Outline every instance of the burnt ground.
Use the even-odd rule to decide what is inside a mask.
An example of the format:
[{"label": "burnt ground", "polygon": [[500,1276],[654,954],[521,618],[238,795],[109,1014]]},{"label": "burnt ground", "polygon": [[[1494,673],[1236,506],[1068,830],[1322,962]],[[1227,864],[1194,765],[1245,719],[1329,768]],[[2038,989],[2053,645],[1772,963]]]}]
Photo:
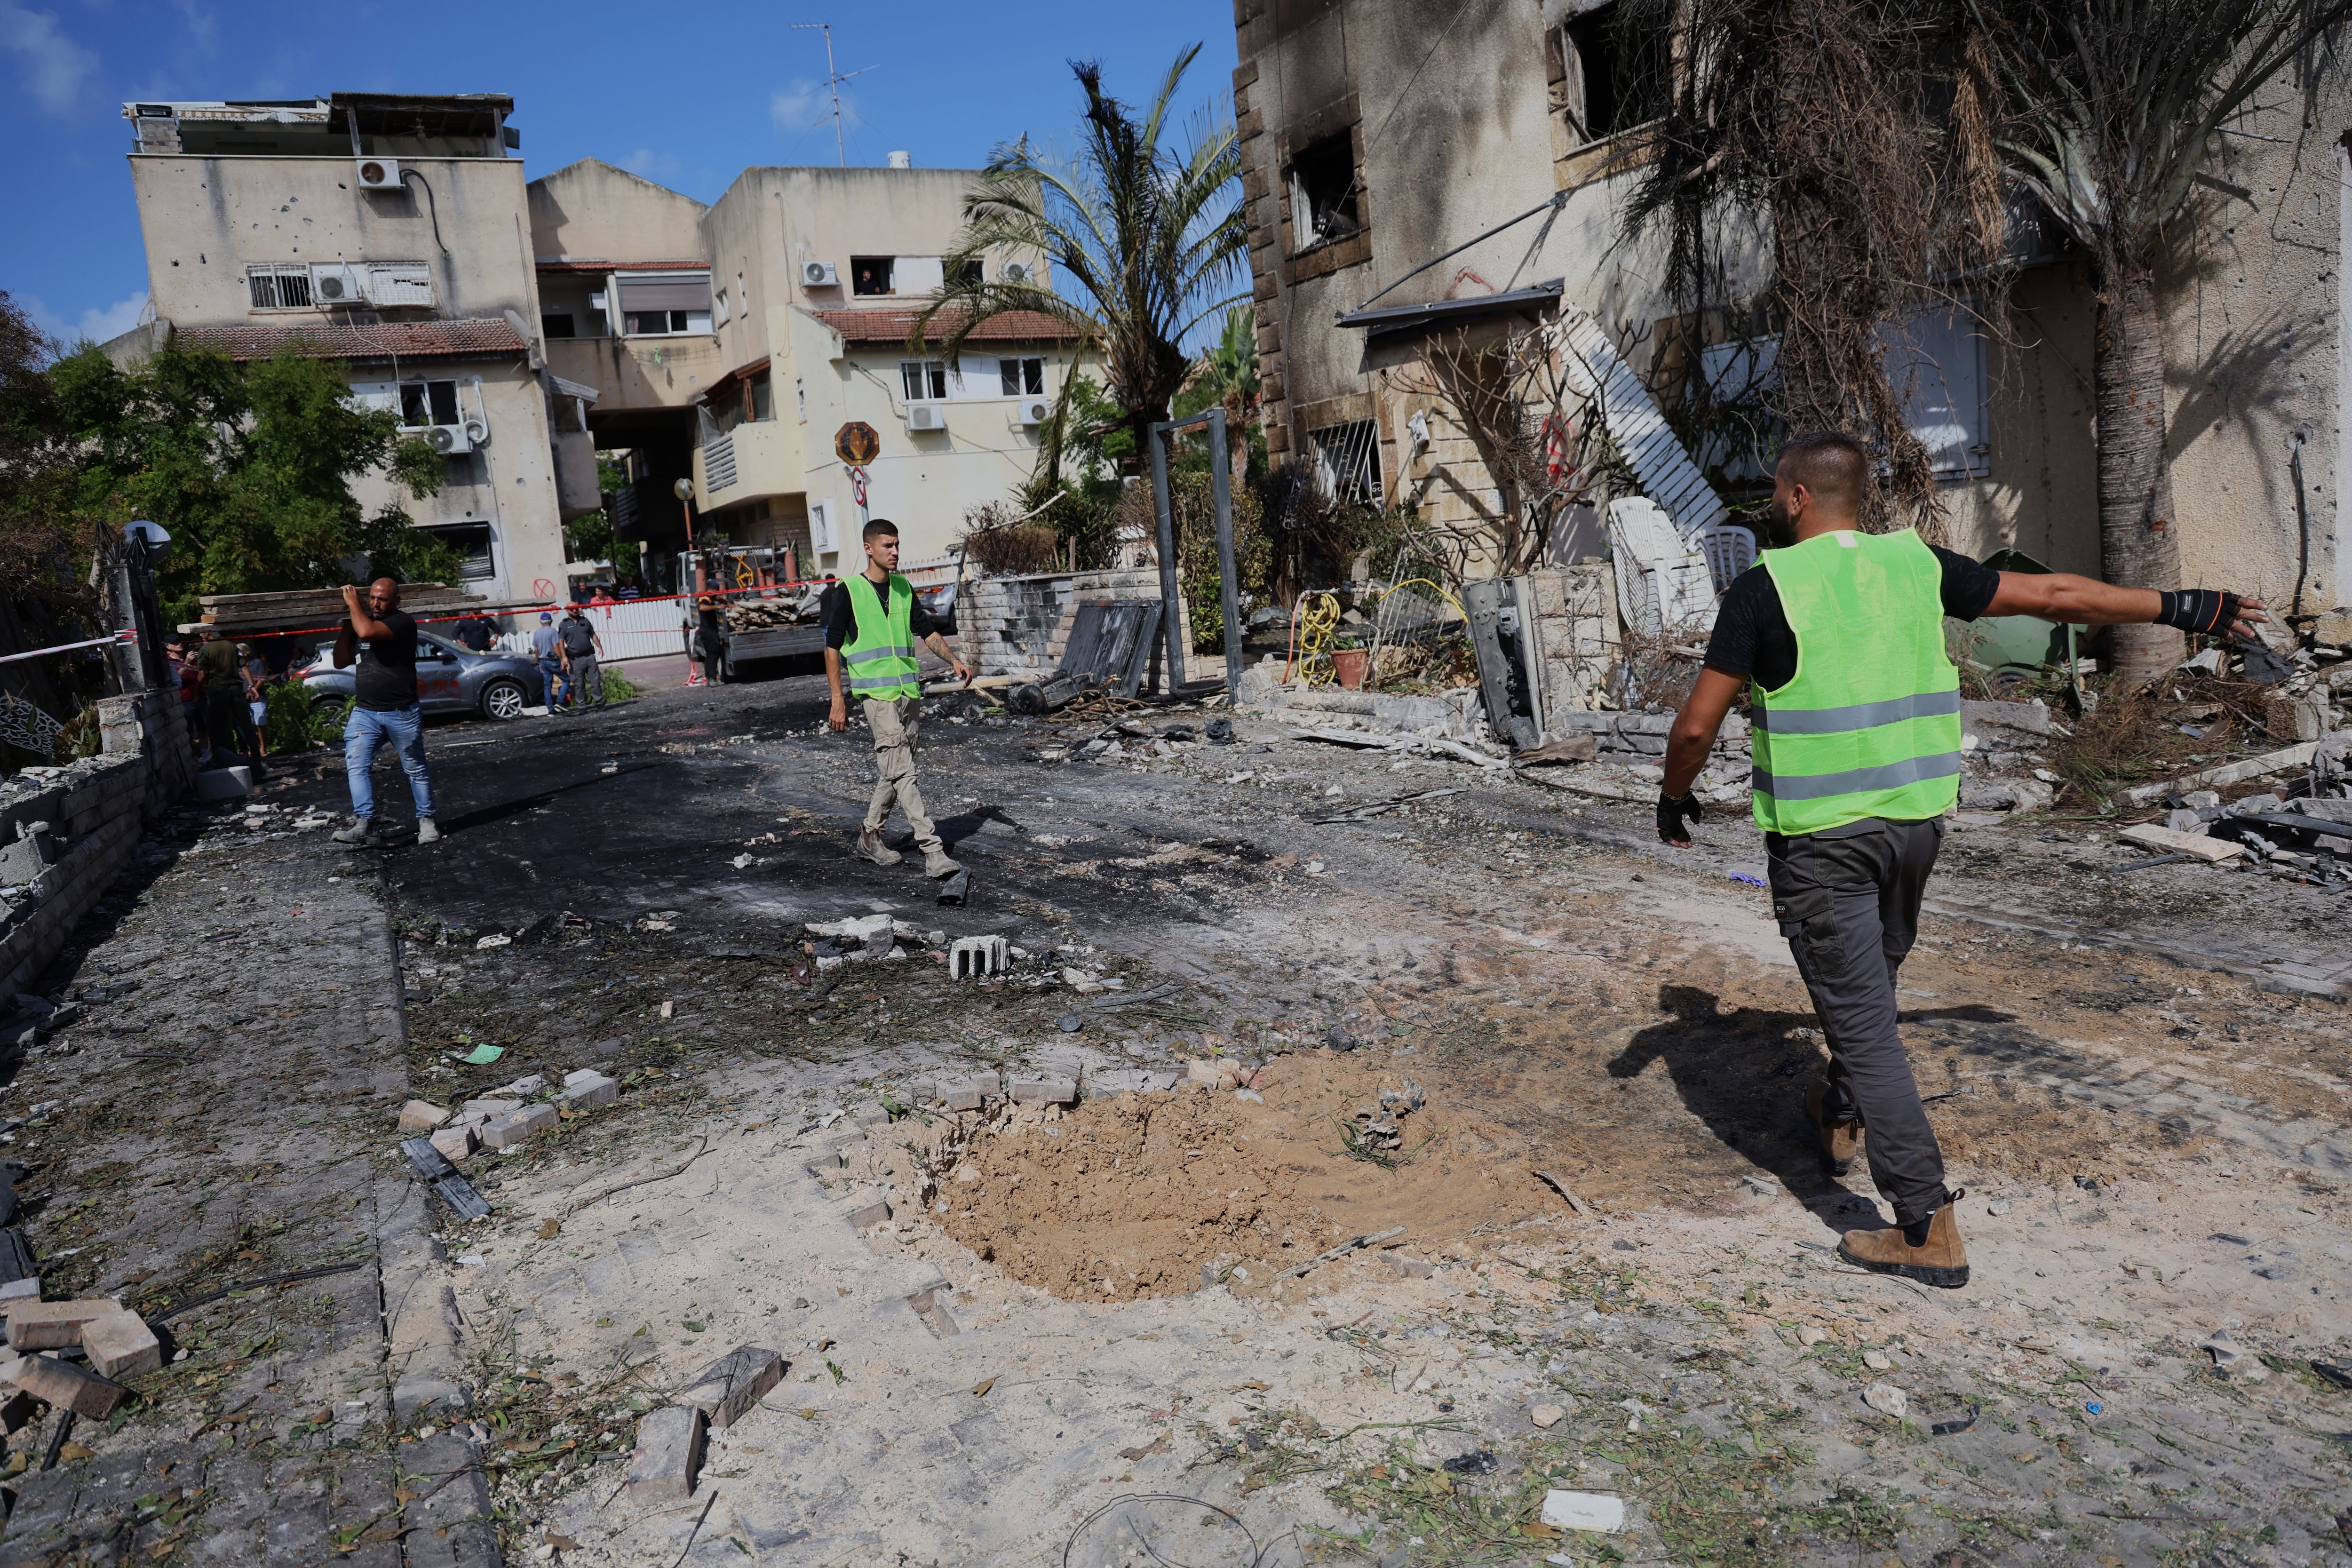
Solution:
[{"label": "burnt ground", "polygon": [[[1116,761],[1050,761],[1105,722],[925,721],[924,789],[977,889],[969,908],[940,908],[914,864],[876,868],[845,853],[867,789],[861,748],[821,731],[822,686],[797,681],[666,693],[579,721],[434,730],[446,841],[381,855],[382,892],[404,952],[408,1080],[441,1102],[593,1061],[624,1079],[623,1100],[520,1152],[472,1163],[498,1218],[445,1233],[490,1447],[515,1454],[495,1499],[508,1545],[598,1562],[1118,1561],[1089,1514],[1130,1491],[1210,1499],[1303,1559],[1533,1563],[1545,1552],[1683,1563],[2352,1563],[2335,1517],[2352,1475],[2352,1394],[2321,1369],[2350,1363],[2346,907],[2340,895],[2259,875],[2177,867],[2118,877],[2112,824],[2034,818],[1957,827],[1905,985],[1907,1035],[1958,1183],[1976,1279],[1948,1294],[1840,1270],[1828,1248],[1875,1209],[1865,1175],[1823,1176],[1799,1112],[1822,1047],[1761,891],[1753,829],[1710,818],[1697,852],[1664,851],[1636,808],[1455,763],[1293,741],[1277,716],[1238,718],[1236,742],[1139,748],[1151,732],[1210,715],[1140,711]],[[784,1388],[715,1447],[703,1491],[683,1510],[614,1503],[633,1409],[734,1342],[772,1343],[794,1363]],[[937,1078],[991,1069],[1087,1075],[1089,1104],[884,1120]],[[917,932],[902,960],[819,968],[802,948],[803,924],[880,911]],[[1617,1493],[1634,1507],[1629,1535],[1552,1542],[1532,1511],[1548,1485]],[[1338,1124],[1350,1103],[1408,1078],[1425,1094],[1393,1155],[1352,1159]],[[923,937],[1003,933],[1027,954],[1006,981],[951,985]],[[1116,1098],[1202,1056],[1267,1072],[1245,1099]],[[1391,1257],[1276,1279],[1338,1226],[1410,1226]],[[1457,792],[1352,823],[1307,819],[1430,789]],[[845,1229],[862,1183],[892,1194],[887,1226]],[[1982,1419],[1947,1436],[1918,1417],[1967,1405]],[[1861,1403],[1876,1382],[1909,1391],[1902,1418]],[[1438,1468],[1466,1445],[1498,1456],[1491,1473]]]}]

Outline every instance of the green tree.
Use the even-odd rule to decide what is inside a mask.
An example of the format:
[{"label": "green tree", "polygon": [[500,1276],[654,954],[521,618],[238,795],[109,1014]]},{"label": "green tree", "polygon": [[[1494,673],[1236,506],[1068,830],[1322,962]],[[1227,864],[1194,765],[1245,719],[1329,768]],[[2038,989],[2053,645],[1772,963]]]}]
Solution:
[{"label": "green tree", "polygon": [[217,353],[169,348],[126,372],[86,342],[52,367],[48,376],[62,427],[80,449],[75,485],[79,510],[107,519],[150,518],[175,538],[160,583],[171,616],[188,619],[199,595],[258,592],[331,585],[350,580],[356,570],[408,579],[455,579],[461,563],[455,550],[415,528],[397,501],[368,514],[350,489],[352,479],[381,470],[417,500],[439,489],[444,460],[419,439],[401,437],[394,414],[352,405],[341,365],[289,353],[241,368]]},{"label": "green tree", "polygon": [[[607,511],[602,509],[566,522],[564,530],[570,560],[581,562],[613,561],[617,570],[621,564],[614,554],[617,535]],[[625,466],[614,458],[599,454],[597,461],[601,493],[610,498],[628,483]]]},{"label": "green tree", "polygon": [[[2103,575],[2118,585],[2168,588],[2179,580],[2180,553],[2167,449],[2164,305],[2156,284],[2167,226],[2189,205],[2197,175],[2221,127],[2289,66],[2331,48],[2334,33],[2352,12],[2352,0],[1968,0],[2000,90],[1996,140],[2011,169],[2091,258],[2096,293],[2094,359]],[[2149,625],[2110,629],[2118,671],[2134,681],[2157,678],[2181,657],[2181,635]]]},{"label": "green tree", "polygon": [[[1081,336],[1128,430],[1129,464],[1140,455],[1149,424],[1163,419],[1192,366],[1181,344],[1199,325],[1234,302],[1234,286],[1246,270],[1246,228],[1239,192],[1240,157],[1231,116],[1214,110],[1196,118],[1189,145],[1180,150],[1167,139],[1170,103],[1199,50],[1197,44],[1178,56],[1141,116],[1105,92],[1097,62],[1072,63],[1086,105],[1075,157],[1053,158],[1024,138],[997,150],[963,202],[964,226],[945,260],[949,285],[915,321],[909,342],[928,342],[935,325],[945,324],[944,349],[952,358],[980,324],[1008,311],[1036,311],[1056,318]],[[1000,264],[1006,258],[1042,258],[1072,292],[1059,294],[1038,279],[1005,280]]]}]

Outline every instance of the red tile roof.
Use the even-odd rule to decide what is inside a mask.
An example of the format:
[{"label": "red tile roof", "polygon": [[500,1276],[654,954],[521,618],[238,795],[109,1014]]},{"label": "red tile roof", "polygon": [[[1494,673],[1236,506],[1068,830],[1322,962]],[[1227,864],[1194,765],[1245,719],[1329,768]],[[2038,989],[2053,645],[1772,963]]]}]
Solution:
[{"label": "red tile roof", "polygon": [[177,345],[222,353],[238,362],[266,359],[289,349],[304,357],[356,360],[498,357],[526,353],[526,343],[504,319],[467,319],[364,324],[326,323],[177,328],[173,336]]},{"label": "red tile roof", "polygon": [[[905,344],[920,310],[902,309],[875,309],[867,310],[814,310],[808,313],[838,331],[847,342]],[[980,322],[967,342],[1039,342],[1072,341],[1084,335],[1059,318],[1041,311],[1014,310],[998,314]],[[943,315],[933,322],[933,338],[942,341],[953,325],[953,317]]]}]

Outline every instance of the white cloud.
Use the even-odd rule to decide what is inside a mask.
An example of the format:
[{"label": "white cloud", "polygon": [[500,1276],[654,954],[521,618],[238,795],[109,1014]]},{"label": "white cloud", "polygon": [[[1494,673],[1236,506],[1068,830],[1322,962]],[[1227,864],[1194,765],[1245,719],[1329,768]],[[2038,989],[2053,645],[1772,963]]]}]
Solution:
[{"label": "white cloud", "polygon": [[666,177],[675,176],[682,167],[680,160],[674,154],[640,148],[623,160],[622,166],[633,173],[650,178],[658,175]]},{"label": "white cloud", "polygon": [[218,47],[218,24],[216,16],[193,0],[173,0],[173,8],[180,13],[184,21],[189,46],[194,52],[205,58],[215,57]]},{"label": "white cloud", "polygon": [[0,0],[0,49],[19,57],[24,67],[26,87],[31,97],[45,110],[60,115],[70,110],[79,98],[84,79],[98,68],[98,57],[66,37],[52,15],[26,8],[9,0]]},{"label": "white cloud", "polygon": [[102,343],[138,326],[145,315],[149,300],[148,291],[142,290],[109,306],[89,310],[83,313],[78,330],[79,335]]},{"label": "white cloud", "polygon": [[[790,132],[803,132],[831,117],[833,100],[822,83],[804,79],[795,79],[782,90],[772,95],[770,113],[778,129]],[[862,124],[855,96],[845,92],[839,103],[845,130],[856,130]]]},{"label": "white cloud", "polygon": [[40,330],[58,341],[62,348],[68,349],[82,339],[102,343],[139,325],[145,316],[150,295],[143,289],[110,305],[85,310],[78,321],[68,320],[34,295],[19,294],[16,299]]}]

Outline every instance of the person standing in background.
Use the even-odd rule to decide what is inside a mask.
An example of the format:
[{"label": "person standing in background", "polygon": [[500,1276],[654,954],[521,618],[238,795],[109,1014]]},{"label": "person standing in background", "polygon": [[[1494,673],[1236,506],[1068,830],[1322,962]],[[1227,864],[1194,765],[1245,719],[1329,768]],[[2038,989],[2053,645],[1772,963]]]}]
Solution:
[{"label": "person standing in background", "polygon": [[722,683],[726,638],[722,613],[713,600],[705,598],[698,602],[697,625],[694,636],[695,648],[707,684],[716,686]]},{"label": "person standing in background", "polygon": [[216,766],[224,765],[220,760],[225,751],[244,756],[257,781],[266,773],[250,710],[251,695],[244,663],[236,646],[215,630],[207,626],[196,662],[202,680],[207,734]]},{"label": "person standing in background", "polygon": [[542,701],[551,712],[560,710],[568,700],[569,688],[564,679],[564,668],[562,658],[560,635],[551,613],[541,612],[538,624],[531,635],[531,648],[542,679]]},{"label": "person standing in background", "polygon": [[606,705],[599,664],[601,641],[594,627],[583,613],[581,605],[574,605],[558,627],[559,647],[572,699],[592,701],[599,710]]},{"label": "person standing in background", "polygon": [[477,612],[462,617],[457,624],[454,634],[457,641],[474,653],[484,654],[489,650],[499,634],[496,623],[486,615]]}]

